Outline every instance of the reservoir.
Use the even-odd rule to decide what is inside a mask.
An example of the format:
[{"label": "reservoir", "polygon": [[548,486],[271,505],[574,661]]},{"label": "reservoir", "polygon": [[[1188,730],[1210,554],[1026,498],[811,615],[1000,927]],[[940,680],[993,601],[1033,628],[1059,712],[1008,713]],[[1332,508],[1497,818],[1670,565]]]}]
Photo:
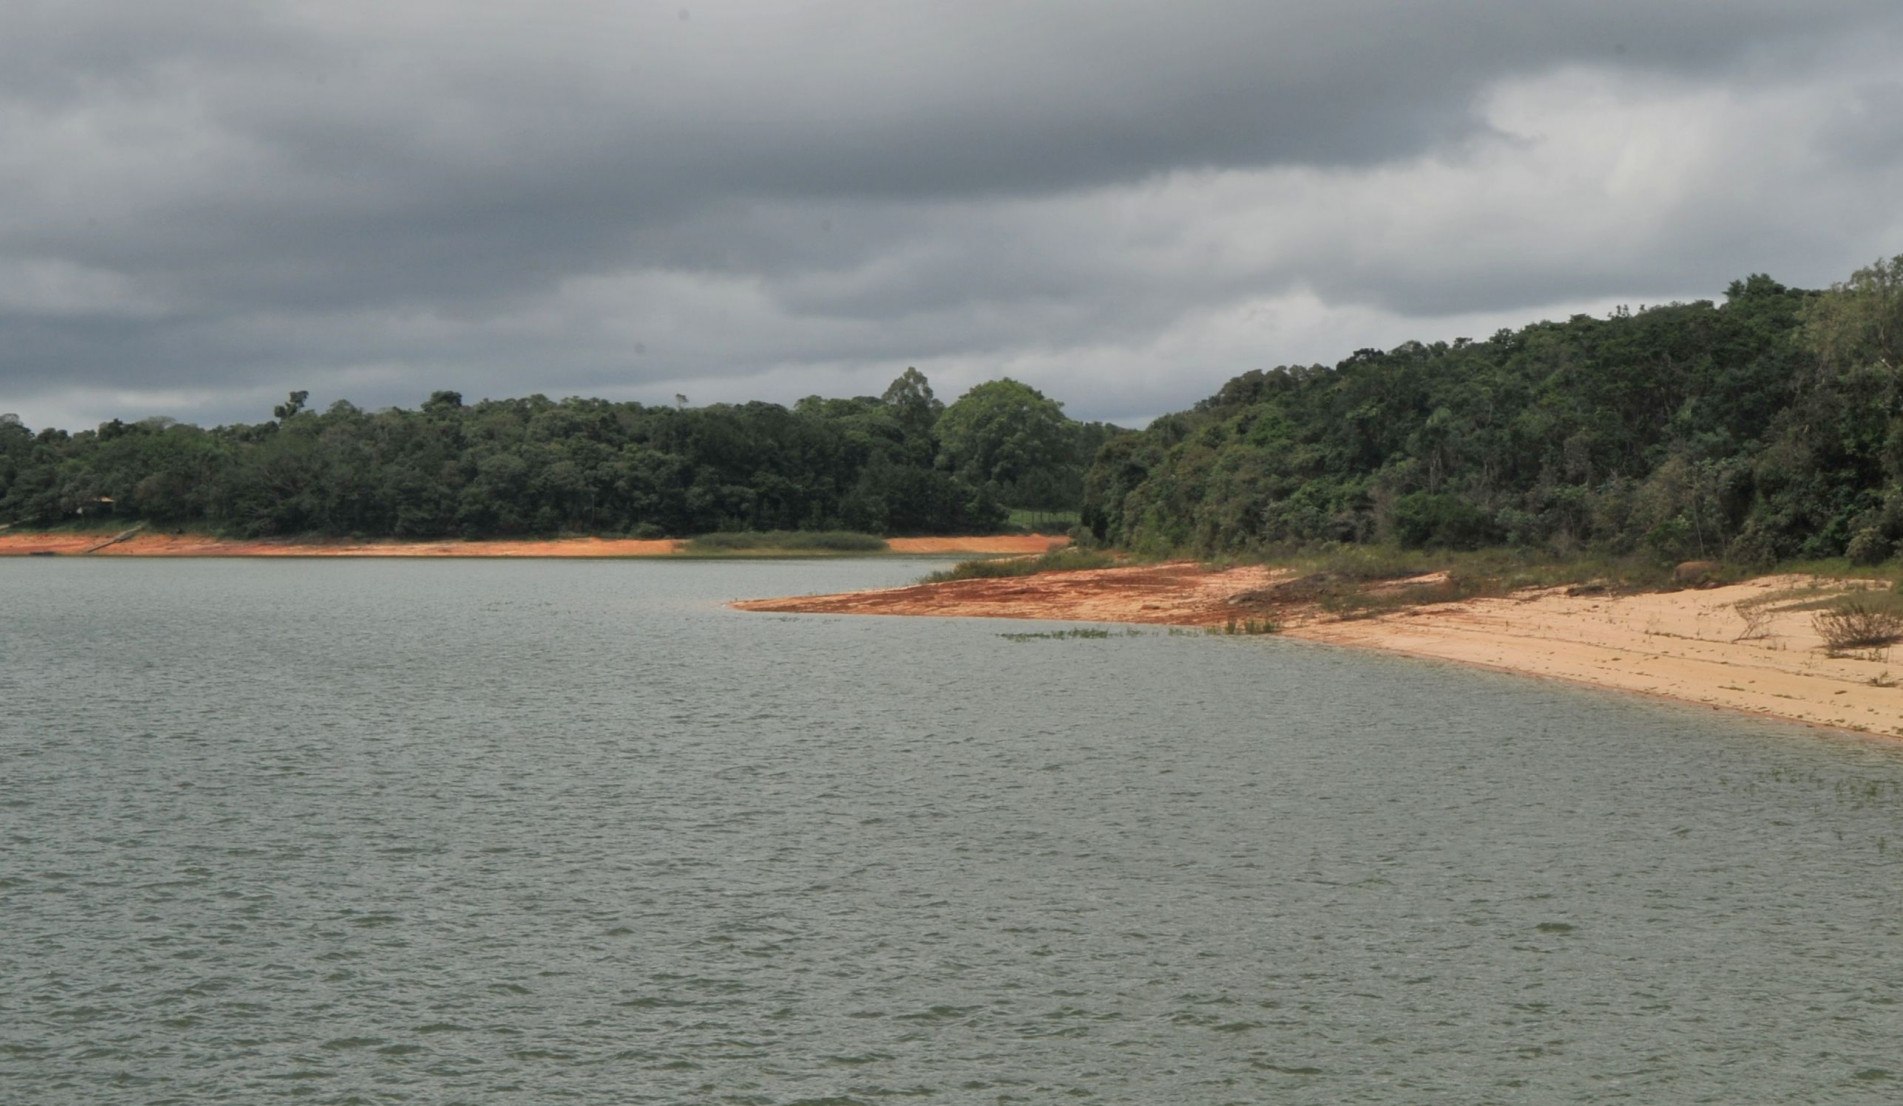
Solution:
[{"label": "reservoir", "polygon": [[1107,638],[1045,637],[1057,623],[742,614],[729,599],[908,583],[936,565],[920,561],[284,561],[0,559],[0,1099],[23,1103],[959,1103],[1895,1102],[1903,1090],[1903,746],[1493,673],[1277,639],[1115,629]]}]

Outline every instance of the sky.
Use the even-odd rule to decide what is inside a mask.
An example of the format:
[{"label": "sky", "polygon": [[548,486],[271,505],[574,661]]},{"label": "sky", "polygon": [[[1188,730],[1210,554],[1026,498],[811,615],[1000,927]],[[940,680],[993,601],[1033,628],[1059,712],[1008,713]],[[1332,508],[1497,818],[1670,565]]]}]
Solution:
[{"label": "sky", "polygon": [[916,365],[946,400],[1000,375],[1031,383],[1079,418],[1134,424],[1192,404],[1247,369],[1338,361],[1359,348],[1474,337],[1545,318],[1723,296],[1729,282],[1763,271],[1791,286],[1824,287],[1903,247],[1903,5],[1893,0],[1171,0],[667,2],[436,0],[13,0],[0,7],[0,407],[35,429],[164,416],[205,425],[263,421],[291,389],[310,391],[310,405],[413,406],[442,388],[474,399],[540,394],[690,404],[873,394]]}]

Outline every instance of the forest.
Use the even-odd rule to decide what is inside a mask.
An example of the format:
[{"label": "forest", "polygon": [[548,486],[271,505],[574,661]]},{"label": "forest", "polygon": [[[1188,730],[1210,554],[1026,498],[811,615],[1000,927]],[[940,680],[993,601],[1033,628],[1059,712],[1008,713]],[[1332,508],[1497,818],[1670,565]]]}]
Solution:
[{"label": "forest", "polygon": [[309,393],[293,392],[268,421],[204,429],[158,417],[77,432],[29,429],[12,416],[0,416],[0,523],[44,527],[104,518],[237,536],[490,537],[575,533],[674,536],[737,531],[850,530],[883,535],[992,532],[1005,524],[1007,508],[1075,509],[1087,461],[1116,428],[1070,420],[1055,400],[1008,378],[981,384],[949,406],[937,399],[925,375],[909,368],[879,397],[803,399],[790,408],[770,403],[659,406],[543,396],[465,403],[457,392],[438,391],[416,409],[364,410],[340,400],[321,412],[305,409]]},{"label": "forest", "polygon": [[976,533],[1002,528],[1009,508],[1080,512],[1079,540],[1142,553],[1247,556],[1334,542],[1463,549],[1502,545],[1564,556],[1586,550],[1669,559],[1720,558],[1749,564],[1836,557],[1877,564],[1903,552],[1903,256],[1821,291],[1795,290],[1761,274],[1731,283],[1724,298],[1536,323],[1485,338],[1361,350],[1337,364],[1249,370],[1188,411],[1161,416],[1140,432],[1067,418],[1060,403],[1013,379],[989,381],[946,406],[917,369],[906,369],[881,396],[689,407],[536,396],[471,403],[442,390],[414,409],[362,410],[342,400],[317,413],[297,391],[266,421],[205,429],[158,418],[70,433],[0,416],[0,523],[50,527],[97,515],[238,536],[487,537],[575,533],[671,536],[740,531],[849,530],[877,534]]},{"label": "forest", "polygon": [[1359,351],[1333,367],[1291,366],[1245,372],[1191,410],[1158,418],[1144,431],[1107,442],[1087,475],[1083,518],[1090,537],[1107,545],[1148,552],[1244,555],[1326,543],[1382,542],[1408,547],[1513,546],[1565,555],[1587,550],[1670,559],[1721,558],[1744,563],[1843,557],[1866,565],[1896,557],[1903,542],[1903,256],[1821,291],[1793,290],[1761,274],[1731,284],[1721,305],[1703,301],[1535,324],[1489,337]]}]

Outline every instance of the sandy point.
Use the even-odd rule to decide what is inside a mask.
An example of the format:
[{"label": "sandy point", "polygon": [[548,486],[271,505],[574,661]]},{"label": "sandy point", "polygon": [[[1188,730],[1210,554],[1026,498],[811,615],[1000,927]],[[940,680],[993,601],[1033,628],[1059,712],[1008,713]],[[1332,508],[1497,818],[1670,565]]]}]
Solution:
[{"label": "sandy point", "polygon": [[1261,566],[1214,569],[1186,562],[991,579],[977,579],[846,594],[743,601],[735,606],[752,611],[1016,618],[1211,626],[1254,617],[1272,617],[1289,637],[1439,659],[1888,737],[1903,736],[1903,660],[1882,649],[1836,654],[1826,649],[1810,619],[1820,597],[1869,585],[1855,581],[1774,575],[1720,588],[1629,594],[1572,594],[1562,588],[1528,590],[1501,597],[1405,607],[1365,617],[1339,618],[1306,604],[1262,605],[1264,590],[1293,574]]}]

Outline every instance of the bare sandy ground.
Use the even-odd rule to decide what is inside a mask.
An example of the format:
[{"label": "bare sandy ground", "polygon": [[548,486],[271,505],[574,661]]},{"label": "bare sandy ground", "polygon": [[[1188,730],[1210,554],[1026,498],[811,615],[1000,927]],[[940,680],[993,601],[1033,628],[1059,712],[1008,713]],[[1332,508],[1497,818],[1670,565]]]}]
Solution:
[{"label": "bare sandy ground", "polygon": [[[1294,630],[1300,636],[1347,645],[1360,645],[1550,677],[1875,734],[1903,735],[1903,656],[1864,651],[1848,656],[1829,656],[1813,628],[1801,595],[1778,602],[1774,597],[1818,582],[1792,577],[1768,577],[1724,588],[1611,597],[1569,596],[1558,590],[1434,607],[1365,621],[1311,622]],[[1738,603],[1766,607],[1767,620],[1750,639]]]},{"label": "bare sandy ground", "polygon": [[[37,554],[162,557],[502,557],[590,558],[666,556],[680,552],[684,543],[675,539],[646,540],[581,537],[549,540],[400,542],[233,540],[200,535],[142,532],[110,545],[111,534],[48,534],[0,532],[0,556]],[[1066,537],[1004,536],[894,538],[888,544],[894,552],[920,555],[1005,554],[1041,553],[1067,541]]]},{"label": "bare sandy ground", "polygon": [[[1289,606],[1276,611],[1287,634],[1309,640],[1430,657],[1879,735],[1903,737],[1903,657],[1886,653],[1831,656],[1823,649],[1804,604],[1854,583],[1793,577],[1769,577],[1723,588],[1629,595],[1568,595],[1564,589],[1542,589],[1505,597],[1419,607],[1343,621],[1311,607]],[[1257,612],[1248,595],[1277,580],[1276,571],[1256,566],[1213,571],[1185,563],[945,583],[846,595],[748,601],[736,605],[747,610],[1026,618],[1213,626]],[[1748,625],[1740,606],[1763,611],[1763,617]]]}]

